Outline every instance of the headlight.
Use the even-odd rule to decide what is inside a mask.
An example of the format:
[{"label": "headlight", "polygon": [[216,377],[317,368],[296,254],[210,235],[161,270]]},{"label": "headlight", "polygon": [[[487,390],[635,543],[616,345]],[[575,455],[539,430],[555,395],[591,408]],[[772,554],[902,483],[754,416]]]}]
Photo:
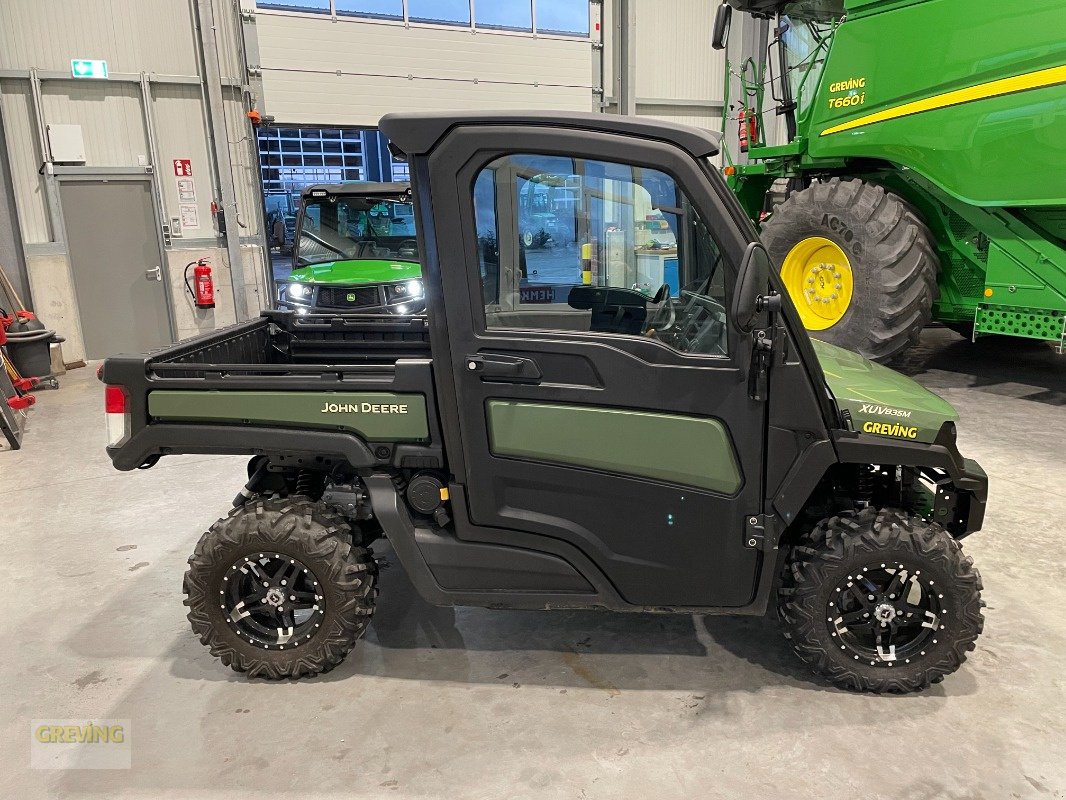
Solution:
[{"label": "headlight", "polygon": [[298,283],[292,283],[288,285],[287,295],[291,299],[306,299],[310,298],[312,291],[311,287]]},{"label": "headlight", "polygon": [[412,280],[402,283],[386,285],[386,292],[387,302],[390,303],[412,300],[417,300],[422,298],[424,291],[422,280]]}]

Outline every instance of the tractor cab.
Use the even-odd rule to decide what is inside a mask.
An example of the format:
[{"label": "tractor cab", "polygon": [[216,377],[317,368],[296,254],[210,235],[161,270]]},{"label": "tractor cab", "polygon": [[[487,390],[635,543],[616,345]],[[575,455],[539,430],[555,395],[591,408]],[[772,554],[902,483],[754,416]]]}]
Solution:
[{"label": "tractor cab", "polygon": [[761,135],[764,130],[763,117],[765,110],[764,87],[769,86],[772,101],[777,114],[784,117],[789,141],[795,138],[798,130],[797,119],[809,111],[818,88],[833,34],[845,12],[844,0],[801,0],[790,2],[778,0],[725,0],[718,10],[714,28],[713,48],[721,50],[726,47],[734,9],[758,18],[775,19],[777,23],[761,61],[745,60],[734,74],[741,83],[741,109],[746,127],[741,132],[742,152],[767,144]]}]

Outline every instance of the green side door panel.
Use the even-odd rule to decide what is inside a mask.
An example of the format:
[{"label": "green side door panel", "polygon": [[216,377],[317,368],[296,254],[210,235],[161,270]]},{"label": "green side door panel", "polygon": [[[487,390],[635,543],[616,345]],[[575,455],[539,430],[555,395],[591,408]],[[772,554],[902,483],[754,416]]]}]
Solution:
[{"label": "green side door panel", "polygon": [[426,441],[429,437],[425,396],[418,394],[400,394],[384,392],[267,392],[245,391],[194,391],[164,390],[151,392],[148,397],[148,413],[156,421],[219,423],[262,424],[347,431],[371,441]]},{"label": "green side door panel", "polygon": [[688,486],[729,495],[738,491],[742,481],[733,445],[723,424],[717,419],[588,406],[488,400],[487,411],[491,454],[596,469]]}]

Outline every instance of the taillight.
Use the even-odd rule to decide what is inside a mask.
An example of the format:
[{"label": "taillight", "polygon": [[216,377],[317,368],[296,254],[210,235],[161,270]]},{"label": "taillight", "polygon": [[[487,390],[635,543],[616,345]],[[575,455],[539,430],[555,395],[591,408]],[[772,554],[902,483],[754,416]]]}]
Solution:
[{"label": "taillight", "polygon": [[105,409],[107,414],[123,414],[127,413],[129,406],[129,394],[125,387],[114,385],[109,385],[105,387]]},{"label": "taillight", "polygon": [[120,445],[129,437],[131,424],[129,391],[125,387],[116,385],[106,385],[105,390],[105,414],[107,426],[108,446],[113,447]]}]

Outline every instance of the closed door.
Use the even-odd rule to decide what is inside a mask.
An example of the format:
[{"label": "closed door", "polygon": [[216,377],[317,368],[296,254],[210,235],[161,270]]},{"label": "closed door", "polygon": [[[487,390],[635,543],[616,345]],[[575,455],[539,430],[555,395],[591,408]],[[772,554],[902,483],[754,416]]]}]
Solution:
[{"label": "closed door", "polygon": [[[466,539],[513,530],[527,548],[533,534],[549,552],[557,541],[573,546],[592,559],[627,602],[640,606],[742,606],[751,600],[760,553],[745,545],[745,520],[760,511],[766,408],[749,397],[747,376],[752,344],[729,329],[727,292],[746,242],[704,172],[672,149],[569,132],[537,129],[525,135],[491,130],[467,145],[458,134],[438,146],[432,192],[435,229],[459,231],[471,247],[439,246],[470,527],[459,530]],[[546,233],[527,237],[525,200],[534,185],[549,187],[542,217]],[[448,181],[447,167],[456,163],[468,165]],[[454,205],[459,198],[458,219],[443,218]]]},{"label": "closed door", "polygon": [[60,194],[75,288],[88,358],[101,358],[124,352],[144,352],[172,342],[162,261],[156,230],[156,222],[149,182],[145,180],[65,181],[61,186]]}]

